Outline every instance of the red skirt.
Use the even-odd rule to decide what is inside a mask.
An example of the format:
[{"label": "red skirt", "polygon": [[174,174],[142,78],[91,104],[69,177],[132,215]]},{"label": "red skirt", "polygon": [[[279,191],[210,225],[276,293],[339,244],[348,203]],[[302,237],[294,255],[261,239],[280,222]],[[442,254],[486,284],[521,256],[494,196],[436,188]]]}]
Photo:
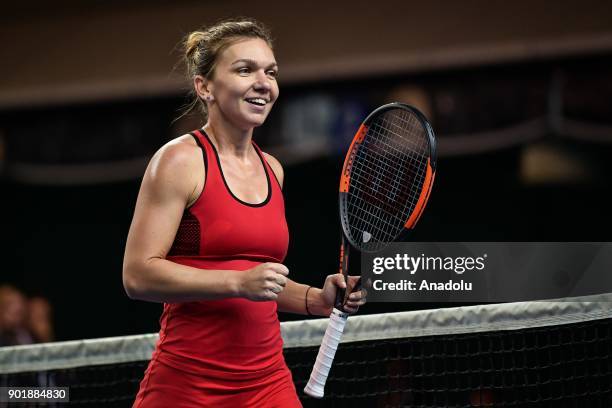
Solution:
[{"label": "red skirt", "polygon": [[186,408],[198,407],[227,408],[243,407],[256,408],[301,408],[302,406],[297,396],[290,371],[283,362],[275,369],[266,371],[265,375],[250,374],[237,376],[233,374],[223,379],[217,378],[213,380],[174,368],[154,359],[150,363],[140,384],[140,388],[132,408],[165,408],[169,407]]}]

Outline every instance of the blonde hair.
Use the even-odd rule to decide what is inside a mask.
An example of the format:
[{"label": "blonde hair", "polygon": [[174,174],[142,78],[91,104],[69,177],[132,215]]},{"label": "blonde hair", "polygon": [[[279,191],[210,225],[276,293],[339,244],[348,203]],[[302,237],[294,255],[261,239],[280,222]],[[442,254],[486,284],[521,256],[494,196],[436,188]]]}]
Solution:
[{"label": "blonde hair", "polygon": [[[258,38],[264,40],[273,49],[271,33],[265,25],[251,18],[236,18],[238,19],[223,20],[209,27],[204,27],[188,34],[182,42],[184,53],[183,59],[186,69],[186,76],[190,83],[197,74],[207,78],[213,78],[216,64],[219,56],[227,47],[244,38]],[[200,104],[204,117],[208,116],[206,105],[192,89],[193,99],[182,116],[186,115]]]}]

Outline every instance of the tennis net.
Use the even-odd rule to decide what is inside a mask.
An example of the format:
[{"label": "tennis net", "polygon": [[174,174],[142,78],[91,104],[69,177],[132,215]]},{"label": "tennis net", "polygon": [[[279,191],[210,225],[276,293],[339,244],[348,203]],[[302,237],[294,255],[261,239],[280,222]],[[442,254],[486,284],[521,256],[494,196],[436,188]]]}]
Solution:
[{"label": "tennis net", "polygon": [[[281,323],[286,359],[304,407],[557,407],[612,408],[612,294],[545,302],[527,302],[357,316],[350,317],[327,384],[325,398],[317,400],[304,396],[301,391],[308,379],[327,321],[323,319]],[[70,406],[111,407],[130,407],[157,339],[157,334],[0,348],[0,387],[17,386],[69,386]]]}]

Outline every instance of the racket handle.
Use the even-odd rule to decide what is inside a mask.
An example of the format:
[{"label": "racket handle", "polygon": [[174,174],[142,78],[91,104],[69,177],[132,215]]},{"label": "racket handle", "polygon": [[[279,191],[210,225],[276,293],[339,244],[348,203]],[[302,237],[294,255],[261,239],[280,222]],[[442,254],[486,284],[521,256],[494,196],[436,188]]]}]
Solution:
[{"label": "racket handle", "polygon": [[333,310],[324,336],[309,380],[303,391],[308,395],[317,398],[322,398],[324,394],[324,388],[337,348],[342,336],[348,316],[349,315],[335,308]]}]

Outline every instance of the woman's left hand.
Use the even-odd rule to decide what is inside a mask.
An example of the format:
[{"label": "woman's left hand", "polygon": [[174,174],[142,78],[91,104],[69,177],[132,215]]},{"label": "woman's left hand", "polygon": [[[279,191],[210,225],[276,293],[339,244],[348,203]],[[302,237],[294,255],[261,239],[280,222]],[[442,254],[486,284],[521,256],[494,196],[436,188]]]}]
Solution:
[{"label": "woman's left hand", "polygon": [[[346,285],[344,277],[341,273],[331,275],[327,276],[321,292],[322,301],[330,310],[334,307],[337,290],[340,288],[346,288]],[[358,276],[348,276],[348,290],[349,294],[343,308],[345,312],[352,314],[358,311],[358,308],[366,303],[366,294],[364,288],[351,293],[350,293],[361,278]]]}]

